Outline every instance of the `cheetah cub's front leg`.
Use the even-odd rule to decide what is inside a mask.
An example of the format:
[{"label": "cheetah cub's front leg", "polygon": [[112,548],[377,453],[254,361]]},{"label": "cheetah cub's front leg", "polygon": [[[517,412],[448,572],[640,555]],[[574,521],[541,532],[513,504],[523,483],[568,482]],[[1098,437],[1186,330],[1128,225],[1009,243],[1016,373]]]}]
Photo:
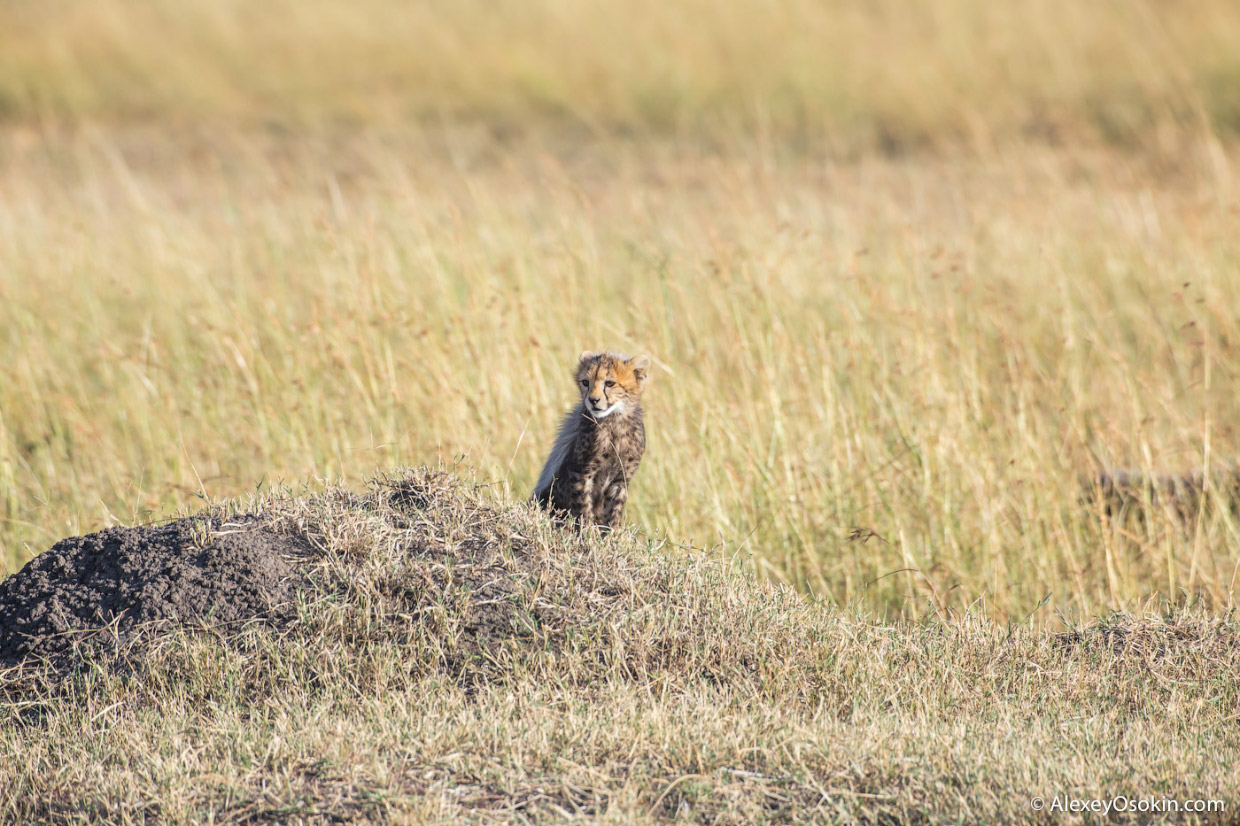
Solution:
[{"label": "cheetah cub's front leg", "polygon": [[597,524],[615,530],[621,527],[623,519],[623,513],[628,493],[627,485],[621,480],[612,483],[606,490],[599,512]]}]

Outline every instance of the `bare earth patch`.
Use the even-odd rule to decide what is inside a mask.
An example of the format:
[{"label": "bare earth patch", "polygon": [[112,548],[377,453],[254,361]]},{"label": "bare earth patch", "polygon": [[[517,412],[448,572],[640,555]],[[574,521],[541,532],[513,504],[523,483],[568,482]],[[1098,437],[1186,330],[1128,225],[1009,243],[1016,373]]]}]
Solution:
[{"label": "bare earth patch", "polygon": [[145,634],[176,625],[203,625],[225,628],[256,620],[279,622],[289,619],[293,589],[301,578],[296,562],[308,554],[302,541],[266,530],[260,520],[244,517],[229,521],[194,517],[153,526],[112,528],[85,536],[66,538],[27,564],[22,570],[0,583],[0,668],[17,665],[29,657],[59,659],[81,644],[128,646]]}]

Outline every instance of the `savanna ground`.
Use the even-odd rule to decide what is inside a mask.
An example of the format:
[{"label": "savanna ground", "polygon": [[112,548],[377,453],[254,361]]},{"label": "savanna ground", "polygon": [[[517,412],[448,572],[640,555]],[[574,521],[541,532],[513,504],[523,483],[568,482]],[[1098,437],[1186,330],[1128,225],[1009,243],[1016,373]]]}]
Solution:
[{"label": "savanna ground", "polygon": [[[289,485],[311,499],[263,499],[323,547],[322,583],[360,583],[306,598],[299,625],[230,642],[199,635],[169,638],[130,680],[100,665],[54,686],[13,676],[0,747],[8,819],[534,819],[856,820],[870,822],[1072,822],[1028,808],[1032,795],[1238,797],[1236,585],[1240,570],[1240,526],[1222,485],[1188,513],[1149,500],[1119,515],[1089,504],[1085,479],[1105,468],[1176,474],[1240,461],[1240,49],[1240,11],[1230,2],[811,3],[504,4],[76,2],[0,4],[0,572],[10,573],[62,537]],[[510,501],[526,495],[573,390],[566,373],[580,349],[605,346],[652,354],[648,451],[630,500],[634,534],[605,541],[556,536]],[[464,669],[447,629],[470,622],[469,599],[423,585],[411,608],[375,582],[439,579],[460,532],[522,535],[509,603],[573,607],[533,625],[513,618],[481,665]],[[329,481],[360,490],[374,469],[445,463],[473,469],[488,491],[445,494],[429,538],[315,498]],[[494,518],[453,528],[460,511],[486,506]]]}]

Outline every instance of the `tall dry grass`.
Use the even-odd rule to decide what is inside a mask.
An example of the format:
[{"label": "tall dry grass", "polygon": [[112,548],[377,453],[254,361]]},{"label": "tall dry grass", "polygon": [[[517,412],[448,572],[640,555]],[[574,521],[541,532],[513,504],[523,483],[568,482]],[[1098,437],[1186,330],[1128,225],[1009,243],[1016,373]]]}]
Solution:
[{"label": "tall dry grass", "polygon": [[651,444],[631,513],[645,530],[743,555],[767,575],[834,598],[915,613],[977,604],[996,615],[1086,613],[1158,597],[1230,605],[1240,567],[1235,514],[1213,505],[1188,518],[1150,501],[1146,517],[1113,519],[1082,502],[1081,475],[1112,467],[1176,474],[1237,459],[1235,368],[1238,245],[1235,132],[1240,123],[1240,13],[1232,2],[979,3],[685,2],[671,4],[306,2],[254,4],[58,0],[0,5],[0,563],[12,570],[59,537],[280,481],[355,478],[373,468],[462,458],[514,496],[526,493],[568,398],[566,363],[584,346],[650,350],[660,368],[650,395]]},{"label": "tall dry grass", "polygon": [[651,351],[657,367],[648,400],[650,446],[632,497],[631,519],[649,532],[742,555],[768,575],[833,599],[917,613],[972,605],[998,616],[1026,615],[1049,596],[1042,618],[1089,613],[1161,596],[1230,605],[1240,562],[1235,516],[1212,507],[1187,523],[1164,510],[1113,522],[1081,502],[1080,476],[1103,466],[1175,471],[1240,457],[1236,384],[1240,263],[1234,157],[1212,143],[1177,161],[1031,146],[990,156],[860,160],[847,164],[742,139],[708,153],[696,141],[497,139],[486,130],[367,130],[336,138],[215,129],[175,133],[111,127],[12,139],[0,168],[0,492],[0,554],[10,571],[63,535],[154,516],[176,507],[281,481],[357,478],[374,468],[461,459],[515,497],[527,494],[572,391],[565,371],[583,346]]}]

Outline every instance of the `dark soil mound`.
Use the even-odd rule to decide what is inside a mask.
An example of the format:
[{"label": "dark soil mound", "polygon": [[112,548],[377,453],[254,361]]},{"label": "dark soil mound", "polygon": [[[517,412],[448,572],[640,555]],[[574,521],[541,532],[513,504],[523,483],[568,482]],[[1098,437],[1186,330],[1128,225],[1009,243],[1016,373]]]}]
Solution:
[{"label": "dark soil mound", "polygon": [[[225,521],[195,516],[156,526],[110,529],[85,536],[64,539],[26,565],[22,570],[0,583],[0,668],[15,665],[29,657],[58,659],[87,637],[125,643],[152,623],[227,625],[259,618],[278,622],[290,616],[291,600],[308,550],[301,540],[271,532],[254,516]],[[108,628],[107,636],[89,633]]]}]

